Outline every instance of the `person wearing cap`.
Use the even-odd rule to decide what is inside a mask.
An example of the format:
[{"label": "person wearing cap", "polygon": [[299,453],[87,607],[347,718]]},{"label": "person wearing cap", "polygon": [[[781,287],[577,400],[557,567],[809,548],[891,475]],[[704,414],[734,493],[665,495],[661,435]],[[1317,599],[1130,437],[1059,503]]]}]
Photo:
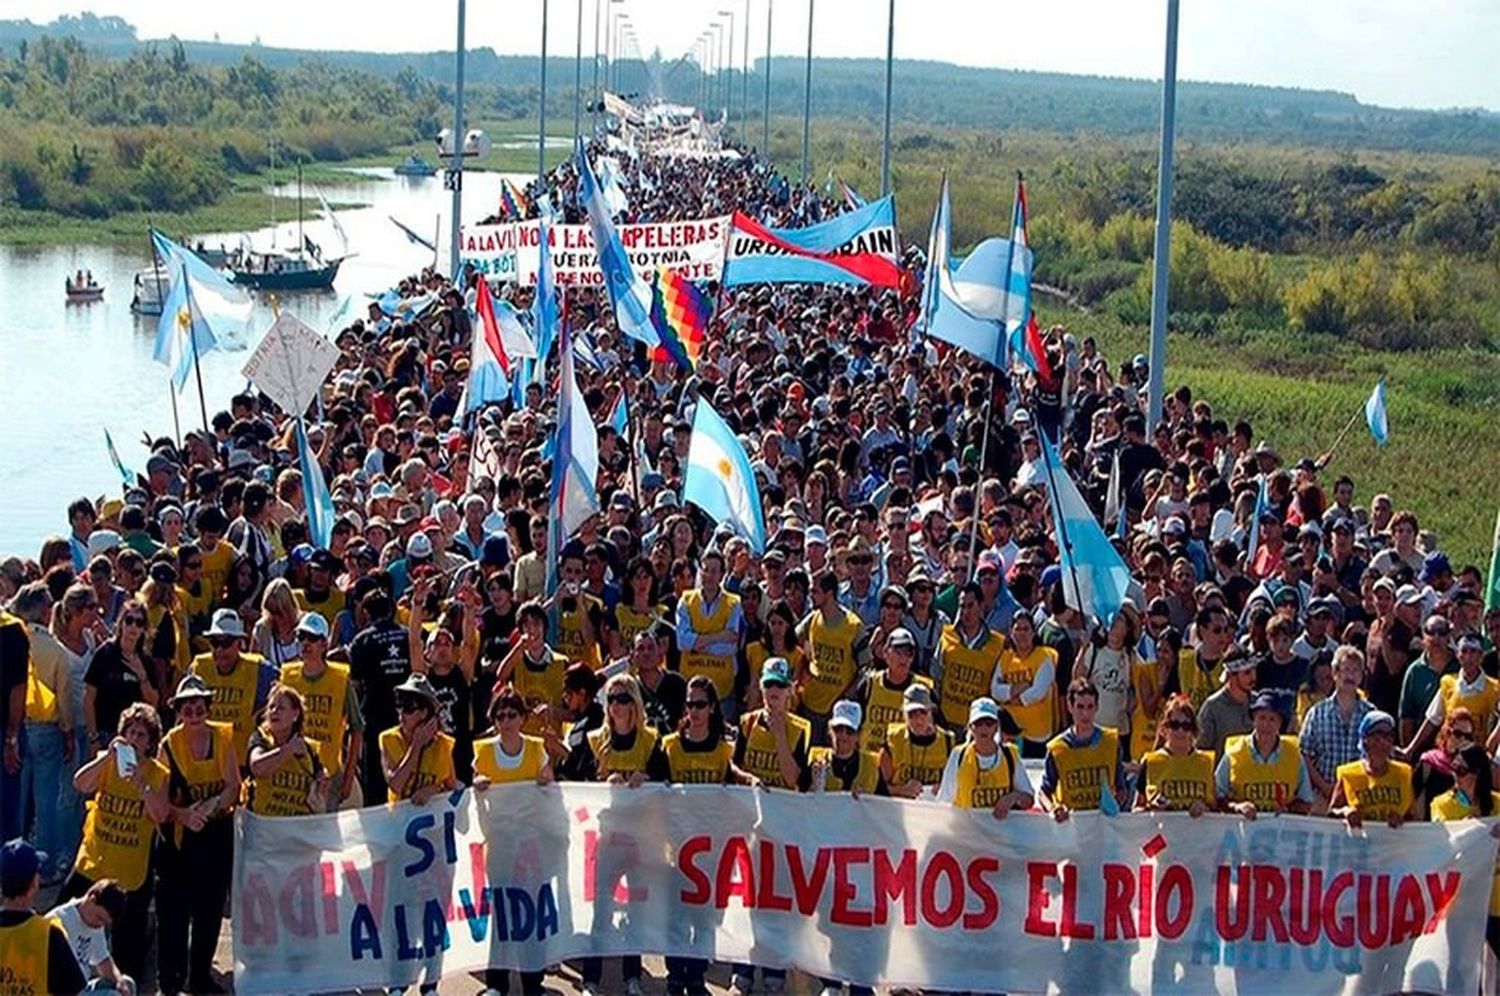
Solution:
[{"label": "person wearing cap", "polygon": [[861,748],[860,730],[864,719],[864,712],[859,703],[848,698],[834,703],[828,726],[833,745],[829,747],[813,747],[809,753],[813,784],[821,791],[850,792],[856,797],[863,794],[890,795],[881,771],[878,752]]},{"label": "person wearing cap", "polygon": [[437,793],[450,791],[458,785],[454,767],[454,739],[442,731],[438,695],[425,674],[412,673],[395,689],[399,719],[397,724],[379,734],[380,761],[387,787],[387,801],[392,803],[408,799],[421,806]]},{"label": "person wearing cap", "polygon": [[1099,691],[1087,676],[1075,675],[1065,692],[1065,704],[1071,720],[1070,726],[1048,742],[1045,770],[1038,797],[1043,809],[1051,813],[1056,822],[1066,822],[1074,811],[1096,810],[1105,807],[1104,792],[1109,792],[1112,799],[1119,799],[1120,775],[1120,740],[1116,730],[1095,724],[1099,700]]},{"label": "person wearing cap", "polygon": [[232,810],[240,797],[241,774],[233,727],[209,718],[216,694],[200,675],[190,673],[182,678],[170,702],[179,721],[164,737],[159,754],[169,770],[168,786],[174,832],[164,835],[157,852],[158,976],[161,992],[212,992],[218,988],[211,971],[231,879],[233,848]]},{"label": "person wearing cap", "polygon": [[684,591],[679,598],[675,615],[677,644],[680,654],[679,672],[688,679],[701,674],[712,680],[720,699],[727,700],[734,696],[737,687],[740,640],[745,623],[739,596],[724,590],[722,586],[726,565],[724,555],[711,549],[704,553],[699,562],[698,586]]},{"label": "person wearing cap", "polygon": [[[1456,640],[1458,673],[1445,673],[1439,677],[1437,689],[1427,706],[1419,729],[1402,751],[1404,757],[1418,757],[1436,731],[1441,727],[1448,712],[1458,707],[1467,708],[1476,721],[1476,739],[1492,747],[1500,746],[1500,724],[1496,724],[1496,714],[1500,704],[1500,681],[1483,671],[1484,648],[1482,639],[1476,633],[1464,633]],[[1429,622],[1443,618],[1434,616]]]},{"label": "person wearing cap", "polygon": [[953,734],[936,724],[933,696],[929,685],[914,682],[905,689],[902,701],[902,722],[888,726],[885,745],[880,754],[882,773],[893,795],[905,798],[917,798],[927,789],[936,787],[941,781],[947,760],[953,748]]},{"label": "person wearing cap", "polygon": [[909,599],[909,606],[902,619],[902,625],[914,638],[916,650],[914,669],[921,674],[930,676],[944,629],[951,623],[949,617],[935,607],[936,587],[933,581],[920,567],[907,576],[905,586]]},{"label": "person wearing cap", "polygon": [[1226,655],[1223,665],[1223,682],[1218,691],[1208,697],[1198,711],[1198,748],[1212,750],[1216,759],[1222,757],[1228,739],[1251,732],[1253,725],[1249,707],[1255,689],[1256,659],[1236,648]]},{"label": "person wearing cap", "polygon": [[825,569],[815,577],[812,589],[813,610],[798,627],[798,637],[808,649],[808,663],[796,677],[801,696],[800,715],[811,721],[814,739],[822,744],[826,739],[826,722],[834,702],[851,694],[856,681],[870,659],[868,635],[860,618],[838,601],[838,579],[832,570]]},{"label": "person wearing cap", "polygon": [[1344,609],[1338,598],[1332,595],[1324,595],[1313,598],[1308,604],[1302,631],[1293,642],[1292,653],[1310,663],[1321,658],[1329,660],[1339,644],[1335,634],[1342,628]]},{"label": "person wearing cap", "polygon": [[969,705],[966,741],[950,749],[936,794],[937,801],[963,809],[989,809],[996,819],[1004,819],[1012,809],[1030,810],[1036,799],[1019,751],[1008,739],[1020,733],[1019,725],[990,696],[980,696]]},{"label": "person wearing cap", "polygon": [[1229,737],[1215,771],[1216,791],[1223,809],[1252,820],[1261,812],[1306,814],[1310,809],[1314,796],[1307,768],[1296,738],[1282,734],[1284,724],[1277,694],[1265,691],[1256,694],[1250,705],[1253,729],[1251,733]]},{"label": "person wearing cap", "polygon": [[1057,706],[1056,685],[1056,650],[1037,644],[1035,626],[1031,616],[1023,611],[1013,616],[1006,644],[990,684],[990,694],[998,703],[1002,703],[1018,727],[1022,756],[1038,758],[1045,757],[1047,744],[1056,732],[1055,715]]},{"label": "person wearing cap", "polygon": [[83,991],[86,980],[63,928],[56,920],[35,912],[33,906],[41,886],[41,871],[48,857],[23,838],[15,838],[0,846],[0,965],[8,994],[75,994]]},{"label": "person wearing cap", "polygon": [[1211,751],[1196,749],[1198,729],[1197,716],[1190,698],[1179,692],[1164,704],[1155,735],[1157,746],[1141,754],[1136,780],[1135,811],[1186,811],[1195,819],[1216,805],[1217,795],[1214,782],[1214,757]]},{"label": "person wearing cap", "polygon": [[293,587],[293,594],[299,609],[303,612],[316,612],[330,623],[344,610],[346,602],[345,595],[335,583],[340,567],[339,558],[327,550],[318,549],[313,552],[308,561],[308,572],[306,588]]},{"label": "person wearing cap", "polygon": [[791,712],[792,669],[784,658],[771,657],[762,664],[760,676],[762,707],[740,717],[740,736],[736,742],[735,763],[769,787],[806,791],[810,778],[808,760],[812,737],[812,726],[808,720]]},{"label": "person wearing cap", "polygon": [[860,749],[877,753],[885,746],[890,729],[901,726],[906,690],[917,684],[932,689],[932,680],[913,671],[916,653],[916,643],[910,632],[898,625],[885,637],[883,659],[886,666],[880,670],[866,673],[858,682],[852,697],[862,708],[864,717],[860,739]]},{"label": "person wearing cap", "polygon": [[295,630],[300,654],[282,666],[279,682],[300,694],[303,710],[302,724],[306,736],[317,743],[319,760],[332,786],[329,808],[336,808],[350,797],[363,751],[364,723],[358,700],[351,686],[349,665],[328,660],[330,628],[324,616],[313,612],[304,612]]},{"label": "person wearing cap", "polygon": [[261,655],[244,652],[245,629],[238,613],[226,607],[215,612],[212,623],[206,634],[212,650],[194,658],[188,673],[200,677],[213,694],[212,719],[233,729],[236,757],[243,757],[255,725],[255,718],[264,706],[267,694],[277,678],[277,671]]},{"label": "person wearing cap", "polygon": [[1413,789],[1412,770],[1408,764],[1393,759],[1396,724],[1393,717],[1383,711],[1373,710],[1364,715],[1359,724],[1360,757],[1337,767],[1337,783],[1330,801],[1329,815],[1346,821],[1351,828],[1359,828],[1365,820],[1383,821],[1393,829],[1416,816],[1416,801]]},{"label": "person wearing cap", "polygon": [[[1459,674],[1460,666],[1450,642],[1451,626],[1446,616],[1432,615],[1422,623],[1422,654],[1407,667],[1403,677],[1398,710],[1399,738],[1403,744],[1412,744],[1433,699],[1440,691],[1442,678]],[[1482,715],[1475,712],[1476,721],[1484,725],[1484,732],[1477,735],[1482,743],[1492,721],[1490,714]],[[1414,586],[1407,585],[1398,592],[1398,605],[1402,598],[1421,598]],[[1485,690],[1476,689],[1484,696]],[[1494,706],[1490,703],[1491,714]]]},{"label": "person wearing cap", "polygon": [[988,694],[1005,646],[1004,637],[990,628],[983,616],[983,592],[979,581],[968,581],[960,587],[957,600],[958,615],[954,623],[944,628],[933,664],[932,675],[943,722],[952,730],[966,729],[969,704],[976,698]]},{"label": "person wearing cap", "polygon": [[[81,897],[102,881],[114,881],[123,892],[129,915],[114,924],[115,959],[121,971],[135,978],[143,977],[150,940],[147,930],[153,883],[152,854],[158,827],[170,821],[172,813],[168,792],[169,769],[157,757],[162,730],[155,708],[138,702],[120,713],[112,739],[75,773],[73,783],[80,794],[88,797],[80,847],[72,870],[58,896],[59,902]],[[126,763],[133,752],[134,762]]]}]

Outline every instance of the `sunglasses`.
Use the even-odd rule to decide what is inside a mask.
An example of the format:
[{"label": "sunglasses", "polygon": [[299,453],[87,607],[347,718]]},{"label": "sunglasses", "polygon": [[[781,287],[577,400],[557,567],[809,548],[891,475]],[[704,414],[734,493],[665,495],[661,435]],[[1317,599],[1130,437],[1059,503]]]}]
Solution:
[{"label": "sunglasses", "polygon": [[1461,740],[1474,741],[1474,734],[1472,730],[1461,730],[1455,729],[1450,731],[1450,738],[1457,740]]},{"label": "sunglasses", "polygon": [[238,642],[238,638],[230,637],[215,637],[210,639],[210,645],[217,649],[222,649],[234,645]]},{"label": "sunglasses", "polygon": [[520,718],[521,714],[518,710],[508,709],[498,709],[493,714],[493,718],[498,721],[512,720]]},{"label": "sunglasses", "polygon": [[1191,732],[1195,726],[1194,722],[1187,720],[1169,720],[1166,724],[1168,729],[1179,731],[1186,731]]},{"label": "sunglasses", "polygon": [[297,634],[297,641],[302,644],[322,642],[325,638],[314,634]]},{"label": "sunglasses", "polygon": [[685,703],[687,708],[694,711],[711,709],[711,703],[707,700],[690,700]]},{"label": "sunglasses", "polygon": [[194,570],[201,569],[203,565],[201,561],[195,562],[187,562],[182,565],[183,569],[188,570]]},{"label": "sunglasses", "polygon": [[121,618],[121,624],[130,626],[143,627],[148,623],[144,616],[125,616]]},{"label": "sunglasses", "polygon": [[195,700],[190,702],[185,702],[177,707],[178,714],[184,716],[189,716],[202,714],[206,715],[209,710],[207,703],[201,700]]},{"label": "sunglasses", "polygon": [[971,722],[970,725],[977,728],[982,727],[989,727],[997,725],[997,720],[989,718],[980,718]]},{"label": "sunglasses", "polygon": [[606,697],[609,704],[618,705],[628,705],[633,703],[633,697],[627,693],[615,693]]},{"label": "sunglasses", "polygon": [[424,700],[417,698],[407,698],[401,700],[398,704],[398,708],[400,712],[405,713],[420,711],[426,708],[427,704]]}]

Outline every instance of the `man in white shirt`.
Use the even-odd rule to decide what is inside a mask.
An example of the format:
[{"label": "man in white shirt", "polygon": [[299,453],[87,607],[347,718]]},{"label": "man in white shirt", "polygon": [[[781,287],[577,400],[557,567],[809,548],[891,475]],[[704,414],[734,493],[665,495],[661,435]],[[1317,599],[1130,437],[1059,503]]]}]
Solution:
[{"label": "man in white shirt", "polygon": [[117,993],[123,996],[134,996],[137,990],[135,981],[119,971],[111,955],[106,932],[112,925],[126,915],[127,893],[116,880],[105,878],[93,883],[84,895],[56,907],[47,915],[57,921],[66,935],[83,973],[90,981],[89,991],[95,993]]}]

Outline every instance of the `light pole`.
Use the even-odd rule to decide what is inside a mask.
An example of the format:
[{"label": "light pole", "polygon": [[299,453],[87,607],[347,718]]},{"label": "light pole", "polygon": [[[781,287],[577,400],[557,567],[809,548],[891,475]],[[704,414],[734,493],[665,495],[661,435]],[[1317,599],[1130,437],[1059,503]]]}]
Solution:
[{"label": "light pole", "polygon": [[895,0],[889,0],[888,13],[887,52],[885,82],[885,94],[881,184],[882,197],[889,195],[891,190],[891,137],[894,25]]},{"label": "light pole", "polygon": [[615,15],[614,44],[613,56],[610,67],[611,91],[618,93],[620,85],[619,64],[623,47],[623,35],[630,21],[628,13],[622,11]]},{"label": "light pole", "polygon": [[750,45],[750,0],[745,0],[743,43],[742,44],[742,95],[740,122],[742,132],[746,131],[746,124],[748,120],[748,97],[749,75],[748,64]]},{"label": "light pole", "polygon": [[769,110],[771,86],[771,53],[773,0],[767,0],[766,13],[766,54],[764,70],[763,113],[763,143],[762,154],[769,163],[770,157],[769,116]]},{"label": "light pole", "polygon": [[592,100],[591,105],[591,116],[593,124],[593,131],[597,136],[599,128],[598,105],[600,98],[599,88],[600,70],[600,34],[601,0],[595,0],[594,7],[594,38]]},{"label": "light pole", "polygon": [[722,107],[724,96],[724,41],[725,25],[719,21],[714,21],[711,26],[714,36],[714,103],[713,108],[716,114]]},{"label": "light pole", "polygon": [[547,82],[547,60],[548,0],[542,0],[542,16],[539,117],[537,144],[538,164],[537,174],[539,187],[543,184],[545,173],[545,145]]},{"label": "light pole", "polygon": [[1148,431],[1154,431],[1162,416],[1168,303],[1172,182],[1174,141],[1176,68],[1179,0],[1167,0],[1166,45],[1162,97],[1159,166],[1152,294],[1152,311],[1148,385]]},{"label": "light pole", "polygon": [[733,65],[735,22],[735,15],[733,11],[721,10],[717,12],[719,17],[728,18],[727,59],[726,57],[727,74],[725,78],[725,92],[726,126],[729,119],[733,117],[732,113],[733,81]]},{"label": "light pole", "polygon": [[810,109],[813,39],[815,0],[808,0],[808,31],[805,67],[804,100],[804,115],[802,141],[801,170],[801,182],[805,185],[808,181],[810,173]]},{"label": "light pole", "polygon": [[454,277],[458,278],[460,262],[462,182],[462,160],[464,136],[463,105],[464,79],[466,0],[457,0],[457,24],[454,121],[452,132],[453,148],[450,168],[452,196],[451,210],[452,214],[451,223],[450,264]]}]

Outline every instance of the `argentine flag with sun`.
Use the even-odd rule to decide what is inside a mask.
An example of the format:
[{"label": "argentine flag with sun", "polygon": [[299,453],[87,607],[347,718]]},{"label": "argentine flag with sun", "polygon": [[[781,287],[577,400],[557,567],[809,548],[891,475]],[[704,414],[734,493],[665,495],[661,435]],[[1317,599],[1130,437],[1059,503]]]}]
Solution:
[{"label": "argentine flag with sun", "polygon": [[700,398],[695,407],[688,461],[683,483],[683,499],[694,503],[718,522],[729,524],[737,534],[745,538],[757,555],[764,553],[766,539],[762,506],[754,475],[746,452],[730,428],[705,400]]}]

